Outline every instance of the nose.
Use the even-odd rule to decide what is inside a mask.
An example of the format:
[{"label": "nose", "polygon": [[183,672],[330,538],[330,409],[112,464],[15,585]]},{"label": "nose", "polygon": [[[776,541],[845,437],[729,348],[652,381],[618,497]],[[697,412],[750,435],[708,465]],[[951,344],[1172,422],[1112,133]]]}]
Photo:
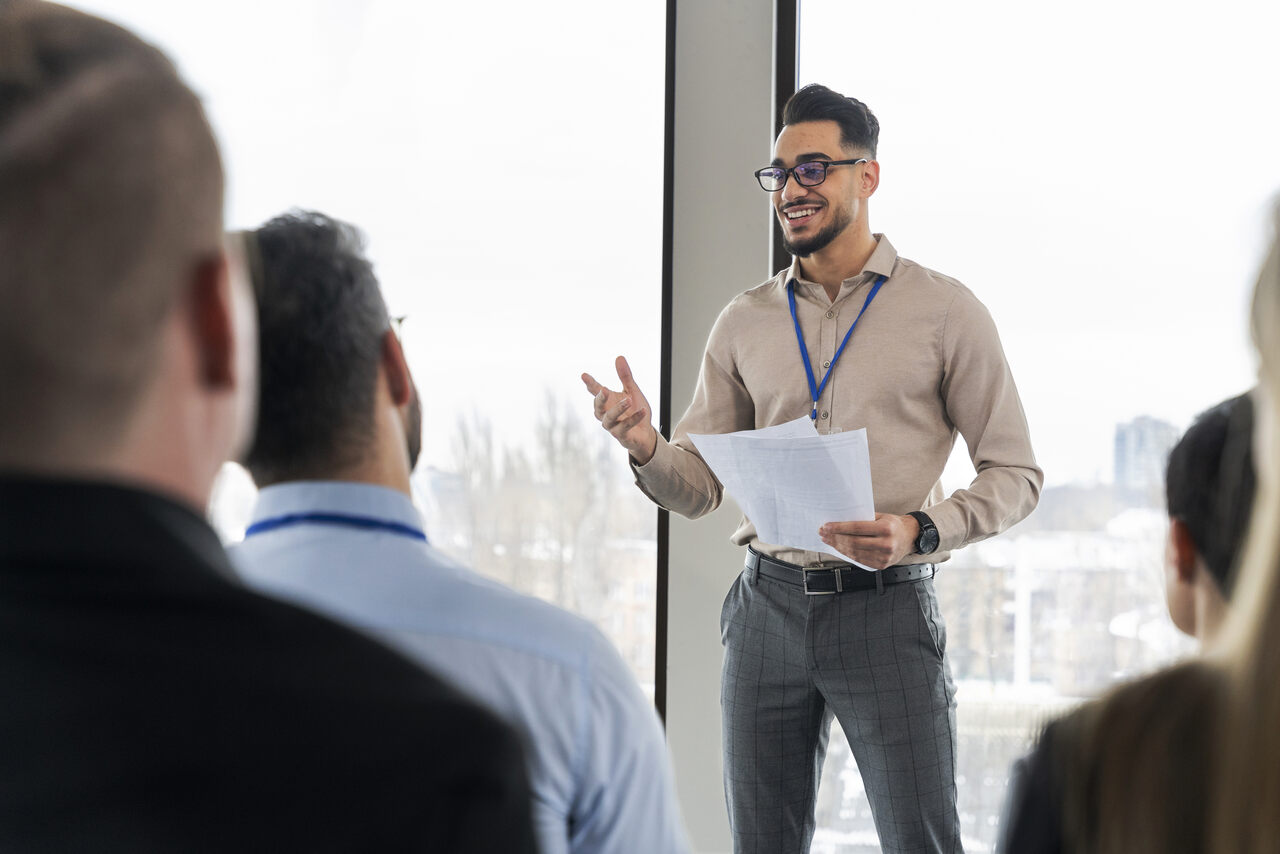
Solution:
[{"label": "nose", "polygon": [[784,204],[804,198],[810,193],[810,188],[804,186],[797,180],[794,174],[791,174],[788,180],[782,189],[778,192],[778,200],[779,204]]}]

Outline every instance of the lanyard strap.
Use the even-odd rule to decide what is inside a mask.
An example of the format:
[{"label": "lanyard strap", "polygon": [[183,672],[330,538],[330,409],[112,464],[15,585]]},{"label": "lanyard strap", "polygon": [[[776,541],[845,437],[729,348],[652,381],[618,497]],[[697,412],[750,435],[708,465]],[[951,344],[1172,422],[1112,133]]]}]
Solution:
[{"label": "lanyard strap", "polygon": [[812,404],[811,419],[816,421],[818,401],[859,321],[887,279],[886,275],[880,275],[870,291],[857,317],[847,332],[820,383],[816,380],[808,354],[797,315],[795,292],[795,279],[790,280],[787,285],[788,296],[790,311],[811,395]]},{"label": "lanyard strap", "polygon": [[246,529],[245,538],[291,526],[309,524],[352,527],[368,530],[376,530],[407,537],[426,543],[428,541],[424,531],[413,526],[378,518],[334,513],[311,512],[282,515],[261,520],[251,525]]}]

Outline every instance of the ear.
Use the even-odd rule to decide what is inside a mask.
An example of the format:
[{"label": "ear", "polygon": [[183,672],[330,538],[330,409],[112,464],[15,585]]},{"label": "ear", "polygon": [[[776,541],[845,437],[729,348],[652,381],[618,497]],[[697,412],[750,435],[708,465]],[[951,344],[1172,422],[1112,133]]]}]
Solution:
[{"label": "ear", "polygon": [[412,381],[399,339],[392,330],[388,329],[384,334],[382,344],[382,366],[386,376],[392,401],[396,407],[406,406],[412,398]]},{"label": "ear", "polygon": [[233,315],[234,311],[228,259],[223,252],[199,262],[196,267],[192,284],[190,306],[192,327],[195,340],[199,378],[210,389],[223,390],[234,387],[236,380],[236,353]]},{"label": "ear", "polygon": [[1194,581],[1199,556],[1197,547],[1186,524],[1181,519],[1171,519],[1169,538],[1169,550],[1171,562],[1180,582],[1190,584]]},{"label": "ear", "polygon": [[873,159],[864,164],[860,189],[860,195],[864,198],[868,198],[874,194],[878,187],[880,179],[880,167],[879,162]]}]

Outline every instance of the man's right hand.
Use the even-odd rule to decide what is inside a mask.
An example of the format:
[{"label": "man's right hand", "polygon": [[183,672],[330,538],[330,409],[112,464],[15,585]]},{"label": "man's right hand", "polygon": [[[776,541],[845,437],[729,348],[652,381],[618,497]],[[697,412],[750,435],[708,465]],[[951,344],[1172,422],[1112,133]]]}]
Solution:
[{"label": "man's right hand", "polygon": [[608,432],[625,448],[638,465],[645,465],[652,457],[656,448],[658,434],[651,421],[651,411],[646,398],[635,384],[627,362],[623,356],[616,358],[616,370],[622,385],[622,391],[613,391],[603,386],[589,374],[584,373],[581,377],[588,391],[594,395],[594,415]]}]

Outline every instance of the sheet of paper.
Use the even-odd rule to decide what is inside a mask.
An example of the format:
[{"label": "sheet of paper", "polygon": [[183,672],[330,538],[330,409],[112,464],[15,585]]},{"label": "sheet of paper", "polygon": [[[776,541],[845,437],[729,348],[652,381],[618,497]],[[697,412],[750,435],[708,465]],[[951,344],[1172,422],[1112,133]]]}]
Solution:
[{"label": "sheet of paper", "polygon": [[754,524],[761,542],[825,553],[844,561],[852,560],[821,541],[817,531],[825,522],[875,519],[866,429],[819,436],[808,415],[791,422],[757,430],[718,435],[690,434],[690,438],[716,476]]}]

